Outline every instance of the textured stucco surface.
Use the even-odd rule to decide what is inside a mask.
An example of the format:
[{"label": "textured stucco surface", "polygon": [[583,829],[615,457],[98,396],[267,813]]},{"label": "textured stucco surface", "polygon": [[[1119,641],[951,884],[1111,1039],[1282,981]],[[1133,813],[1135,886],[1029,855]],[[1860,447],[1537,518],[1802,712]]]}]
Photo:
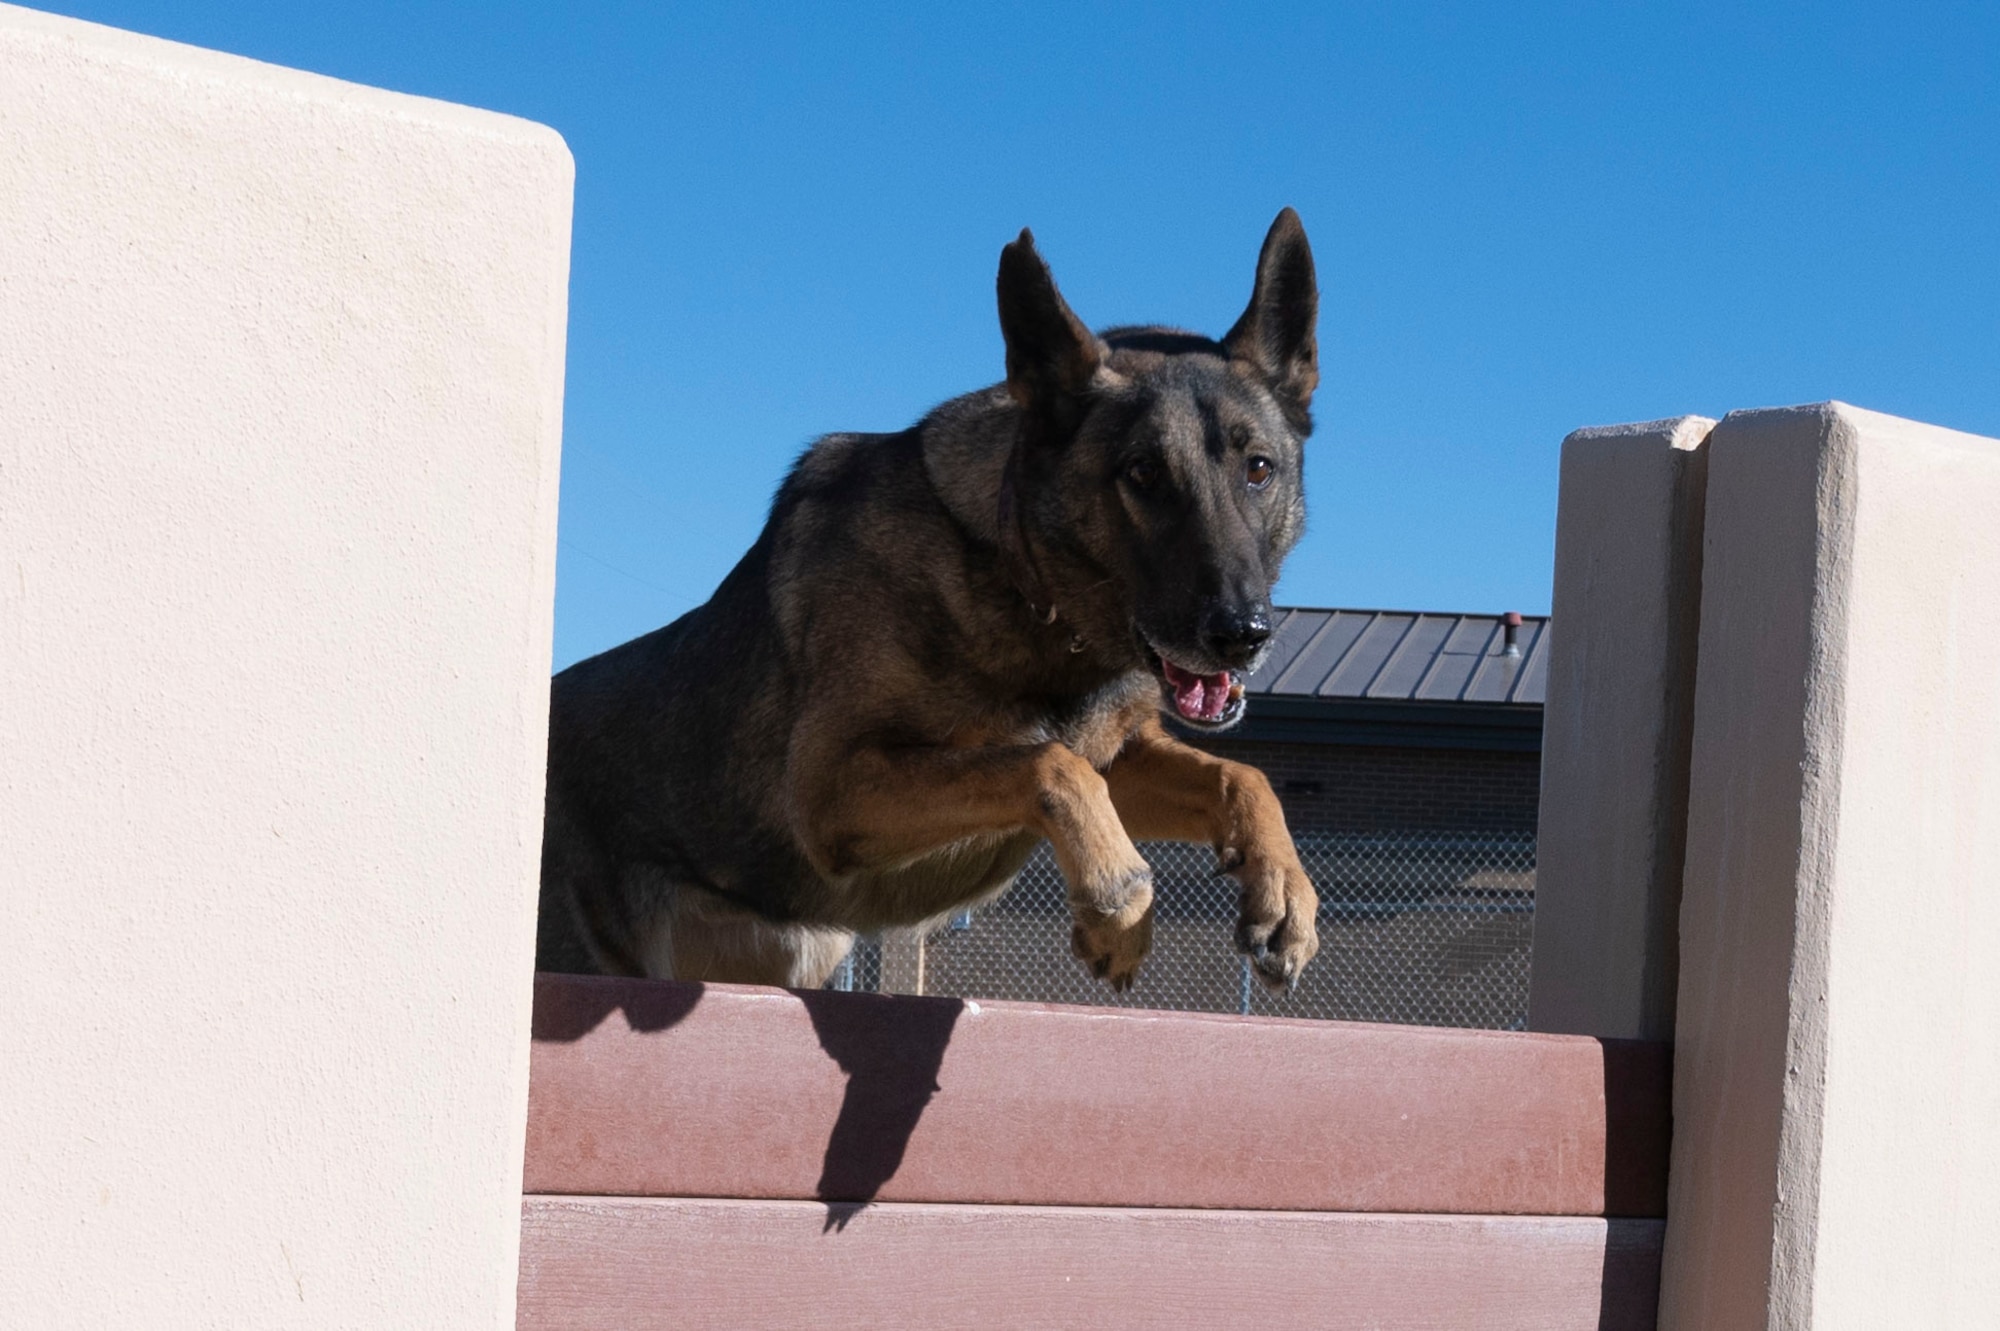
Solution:
[{"label": "textured stucco surface", "polygon": [[2000,947],[2000,911],[1987,882],[2000,853],[2000,532],[2000,443],[1830,404],[1730,415],[1711,433],[1700,648],[1682,922],[1673,1155],[1660,1322],[1666,1329],[1986,1327],[2000,1296],[2000,980],[1989,960]]},{"label": "textured stucco surface", "polygon": [[1842,408],[1855,442],[1855,481],[1843,752],[1826,963],[1825,1082],[1814,1303],[1816,1328],[1989,1328],[2000,1313],[2000,965],[2000,898],[1993,886],[2000,864],[2000,590],[2000,442]]},{"label": "textured stucco surface", "polygon": [[1529,1015],[1531,1029],[1614,1038],[1671,1039],[1700,585],[1707,418],[1691,417],[1576,431],[1563,442],[1548,692],[1545,710],[1535,933]]},{"label": "textured stucco surface", "polygon": [[511,1326],[515,1271],[550,627],[572,163],[556,134],[526,122],[340,83],[0,6],[0,964],[1,1326]]}]

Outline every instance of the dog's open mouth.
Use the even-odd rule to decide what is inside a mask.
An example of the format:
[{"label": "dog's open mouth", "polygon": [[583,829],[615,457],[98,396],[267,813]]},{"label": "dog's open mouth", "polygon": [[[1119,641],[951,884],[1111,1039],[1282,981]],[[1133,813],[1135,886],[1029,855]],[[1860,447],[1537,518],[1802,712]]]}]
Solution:
[{"label": "dog's open mouth", "polygon": [[1245,709],[1244,686],[1233,672],[1226,670],[1211,674],[1202,674],[1179,667],[1155,650],[1154,660],[1176,716],[1183,721],[1202,728],[1224,728],[1237,723]]}]

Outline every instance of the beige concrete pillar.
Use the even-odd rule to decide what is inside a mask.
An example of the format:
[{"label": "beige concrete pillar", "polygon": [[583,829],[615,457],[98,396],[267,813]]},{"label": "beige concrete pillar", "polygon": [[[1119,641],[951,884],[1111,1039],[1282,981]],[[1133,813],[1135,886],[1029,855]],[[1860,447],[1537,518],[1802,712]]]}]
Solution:
[{"label": "beige concrete pillar", "polygon": [[2000,1303],[2000,891],[2000,443],[1834,405],[1731,414],[1710,435],[1702,611],[1682,921],[1672,1170],[1660,1325],[1668,1331],[1736,1331],[1740,1328],[1990,1328]]},{"label": "beige concrete pillar", "polygon": [[555,133],[520,120],[352,86],[0,5],[0,1204],[0,1327],[512,1327],[551,617],[572,163]]},{"label": "beige concrete pillar", "polygon": [[1700,585],[1707,418],[1690,417],[1577,431],[1563,441],[1548,691],[1544,720],[1535,933],[1529,1015],[1532,1030],[1660,1040],[1672,1039],[1679,903]]}]

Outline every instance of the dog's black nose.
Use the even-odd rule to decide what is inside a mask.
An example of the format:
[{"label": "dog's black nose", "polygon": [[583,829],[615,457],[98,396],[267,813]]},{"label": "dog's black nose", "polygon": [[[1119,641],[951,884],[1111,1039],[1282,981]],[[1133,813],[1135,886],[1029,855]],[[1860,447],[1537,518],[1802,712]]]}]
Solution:
[{"label": "dog's black nose", "polygon": [[1204,617],[1202,635],[1205,646],[1219,659],[1233,667],[1246,666],[1271,635],[1268,607],[1254,605],[1249,607],[1217,608]]}]

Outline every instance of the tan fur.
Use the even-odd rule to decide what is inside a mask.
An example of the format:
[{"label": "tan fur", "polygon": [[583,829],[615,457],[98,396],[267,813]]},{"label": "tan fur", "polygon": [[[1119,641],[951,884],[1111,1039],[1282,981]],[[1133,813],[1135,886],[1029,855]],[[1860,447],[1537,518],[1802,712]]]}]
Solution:
[{"label": "tan fur", "polygon": [[773,924],[697,888],[681,886],[656,928],[646,961],[647,972],[655,977],[813,988],[823,986],[851,948],[855,936],[849,931],[822,927]]},{"label": "tan fur", "polygon": [[1206,754],[1169,736],[1156,718],[1148,718],[1106,773],[1111,799],[1126,830],[1136,838],[1210,843],[1241,886],[1243,897],[1240,945],[1255,955],[1268,951],[1297,956],[1299,966],[1317,954],[1316,892],[1298,856],[1280,804],[1262,771]]}]

